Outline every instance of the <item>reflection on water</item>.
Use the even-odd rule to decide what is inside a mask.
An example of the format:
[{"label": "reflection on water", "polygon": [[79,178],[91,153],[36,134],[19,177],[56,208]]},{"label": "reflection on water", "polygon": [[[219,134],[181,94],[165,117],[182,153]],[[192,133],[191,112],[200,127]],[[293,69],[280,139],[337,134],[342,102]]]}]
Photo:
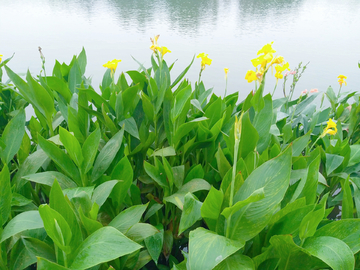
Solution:
[{"label": "reflection on water", "polygon": [[[9,65],[17,72],[25,72],[28,67],[35,74],[39,72],[41,64],[37,50],[38,45],[42,47],[47,60],[46,67],[50,71],[56,58],[62,61],[69,62],[73,54],[79,53],[83,45],[87,51],[88,61],[87,75],[92,77],[95,89],[100,82],[104,70],[102,64],[114,58],[123,59],[118,72],[122,70],[136,69],[137,65],[130,56],[134,56],[146,65],[150,64],[149,38],[157,34],[161,35],[159,42],[172,50],[171,54],[166,55],[168,62],[177,61],[171,76],[175,77],[190,62],[193,55],[206,51],[213,60],[213,64],[204,71],[203,78],[207,87],[214,87],[216,94],[222,94],[225,86],[223,67],[229,67],[228,93],[240,91],[243,97],[255,86],[246,82],[244,78],[246,71],[252,68],[250,60],[256,56],[256,52],[266,43],[275,41],[274,46],[293,68],[300,62],[311,62],[298,87],[298,93],[306,88],[317,88],[323,92],[330,84],[337,88],[337,76],[342,73],[348,76],[347,90],[358,90],[360,79],[357,63],[360,57],[360,1],[356,0],[221,0],[132,0],[31,0],[0,0],[0,35],[0,53],[6,56],[17,53]],[[187,76],[193,81],[197,79],[200,63],[197,60]],[[275,80],[270,78],[267,91],[272,91]],[[280,86],[276,95],[281,95]]]}]

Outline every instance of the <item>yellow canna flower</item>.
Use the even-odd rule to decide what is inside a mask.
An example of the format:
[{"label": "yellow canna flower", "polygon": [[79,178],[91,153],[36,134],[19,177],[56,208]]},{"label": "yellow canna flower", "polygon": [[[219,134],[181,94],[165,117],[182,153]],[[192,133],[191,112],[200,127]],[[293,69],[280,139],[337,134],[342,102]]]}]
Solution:
[{"label": "yellow canna flower", "polygon": [[337,127],[335,122],[330,118],[328,122],[327,121],[327,126],[324,130],[320,137],[324,137],[327,134],[331,135],[335,135],[337,132]]},{"label": "yellow canna flower", "polygon": [[338,81],[341,87],[343,83],[344,85],[344,82],[346,86],[347,84],[345,80],[346,78],[347,80],[347,77],[343,75],[339,75],[338,78],[339,80]]},{"label": "yellow canna flower", "polygon": [[228,68],[224,68],[225,76],[226,79],[227,77],[227,76],[229,69]]},{"label": "yellow canna flower", "polygon": [[248,70],[246,74],[245,79],[250,83],[258,79],[256,72],[252,70]]},{"label": "yellow canna flower", "polygon": [[285,62],[284,57],[280,56],[278,56],[273,59],[273,64],[283,64]]},{"label": "yellow canna flower", "polygon": [[290,70],[289,67],[289,63],[286,63],[282,65],[277,65],[275,66],[276,74],[275,72],[275,77],[278,81],[278,79],[282,79],[283,77],[283,76],[282,72],[286,70],[286,69]]},{"label": "yellow canna flower", "polygon": [[3,55],[0,55],[0,63],[2,60]]},{"label": "yellow canna flower", "polygon": [[111,72],[114,73],[116,69],[119,62],[121,62],[121,60],[113,59],[112,61],[108,61],[106,64],[102,65],[107,68],[111,69]]},{"label": "yellow canna flower", "polygon": [[258,55],[262,53],[264,53],[264,55],[268,54],[269,53],[274,53],[276,52],[272,47],[273,42],[272,42],[268,44],[267,44],[262,47],[263,48],[259,50],[257,54]]},{"label": "yellow canna flower", "polygon": [[208,54],[202,53],[200,53],[197,57],[197,58],[201,58],[201,70],[204,70],[205,69],[205,65],[209,65],[210,67],[212,60],[213,59],[208,58]]},{"label": "yellow canna flower", "polygon": [[152,49],[154,53],[157,49],[158,51],[160,47],[159,47],[157,42],[160,35],[156,35],[153,40],[151,37],[150,39],[152,43],[152,45],[150,47],[151,51]]},{"label": "yellow canna flower", "polygon": [[167,53],[171,53],[171,52],[167,47],[163,46],[162,47],[161,46],[159,50],[163,56],[164,55]]},{"label": "yellow canna flower", "polygon": [[258,56],[258,57],[251,60],[252,63],[254,67],[258,67],[260,64],[262,67],[266,67],[265,66],[267,62],[267,61],[264,57],[264,55],[262,55]]}]

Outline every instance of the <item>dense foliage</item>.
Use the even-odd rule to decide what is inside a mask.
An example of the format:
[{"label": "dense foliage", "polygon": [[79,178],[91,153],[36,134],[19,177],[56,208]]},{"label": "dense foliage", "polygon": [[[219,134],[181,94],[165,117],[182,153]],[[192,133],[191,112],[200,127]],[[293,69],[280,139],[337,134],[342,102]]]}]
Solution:
[{"label": "dense foliage", "polygon": [[[316,89],[292,99],[297,81],[306,67],[299,66],[293,71],[282,74],[290,67],[281,56],[275,56],[271,44],[266,44],[253,61],[256,71],[247,71],[246,80],[256,83],[255,89],[244,99],[237,92],[221,98],[205,87],[200,75],[212,61],[202,52],[199,79],[193,86],[184,77],[194,61],[174,80],[170,74],[173,64],[169,66],[163,58],[168,48],[159,46],[156,37],[152,41],[151,67],[125,72],[115,79],[115,70],[120,60],[109,61],[99,91],[95,91],[89,79],[84,76],[87,62],[84,50],[68,64],[56,62],[50,77],[43,72],[35,78],[28,72],[25,80],[8,68],[9,58],[0,63],[0,220],[1,244],[0,269],[26,269],[36,264],[37,269],[186,269],[190,270],[261,269],[348,269],[360,268],[360,127],[360,101],[358,92],[340,93],[346,77],[339,77],[340,90],[337,95],[330,86],[324,94],[329,106],[313,102],[320,93]],[[273,99],[271,94],[264,95],[265,77],[274,67],[276,80],[284,79],[283,98]],[[25,109],[28,105],[34,109],[34,115],[26,122]],[[8,82],[1,81],[4,70],[9,78]],[[293,80],[288,91],[285,79]]]}]

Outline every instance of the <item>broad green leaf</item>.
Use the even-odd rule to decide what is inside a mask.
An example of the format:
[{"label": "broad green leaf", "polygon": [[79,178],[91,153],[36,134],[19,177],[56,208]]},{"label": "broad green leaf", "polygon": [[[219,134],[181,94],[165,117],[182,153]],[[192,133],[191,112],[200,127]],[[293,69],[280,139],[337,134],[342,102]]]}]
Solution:
[{"label": "broad green leaf", "polygon": [[79,141],[71,134],[68,131],[61,127],[59,127],[59,131],[60,139],[61,141],[71,158],[78,167],[81,167],[83,160],[84,160],[81,147]]},{"label": "broad green leaf", "polygon": [[259,140],[257,143],[257,151],[261,154],[267,147],[270,141],[271,137],[269,133],[272,122],[273,112],[272,99],[270,94],[269,94],[264,97],[264,100],[265,104],[264,108],[255,114],[253,125],[254,127],[257,131],[259,135]]},{"label": "broad green leaf", "polygon": [[144,218],[144,222],[145,221],[155,214],[155,213],[163,207],[164,207],[164,204],[163,204],[156,203],[152,205],[146,213]]},{"label": "broad green leaf", "polygon": [[344,159],[344,157],[342,156],[331,154],[326,153],[326,162],[325,166],[326,170],[326,174],[329,175],[337,168],[340,166]]},{"label": "broad green leaf", "polygon": [[89,198],[91,198],[93,193],[94,187],[95,186],[91,186],[89,187],[80,187],[64,189],[63,192],[63,194],[67,196],[69,199],[70,200],[75,197],[82,193],[82,192],[86,193]]},{"label": "broad green leaf", "polygon": [[315,232],[314,237],[325,236],[329,236],[334,237],[341,240],[347,244],[350,248],[354,254],[360,251],[360,243],[358,240],[360,237],[360,219],[345,219],[343,220],[334,221],[322,227]]},{"label": "broad green leaf", "polygon": [[234,197],[234,203],[245,200],[247,198],[256,190],[264,187],[265,198],[259,201],[250,204],[236,212],[232,216],[229,230],[231,239],[239,239],[246,241],[252,238],[256,235],[268,224],[284,196],[289,184],[291,168],[291,147],[289,147],[277,157],[264,163],[252,172],[238,191]]},{"label": "broad green leaf", "polygon": [[69,156],[64,153],[64,151],[63,151],[54,144],[53,143],[48,141],[41,136],[39,134],[38,138],[40,146],[49,157],[67,174],[80,186],[81,186],[81,181],[80,174],[78,169],[69,157]]},{"label": "broad green leaf", "polygon": [[194,179],[189,182],[183,185],[176,193],[164,198],[164,201],[170,202],[174,204],[180,208],[181,210],[183,209],[184,199],[185,196],[188,192],[193,193],[200,190],[208,190],[211,188],[210,184],[206,181],[202,179]]},{"label": "broad green leaf", "polygon": [[67,254],[71,253],[71,249],[69,245],[72,237],[72,232],[68,223],[62,215],[57,211],[50,208],[49,205],[40,205],[39,210],[40,215],[42,220],[44,224],[44,227],[49,237],[53,240],[55,244]]},{"label": "broad green leaf", "polygon": [[299,156],[307,145],[308,145],[310,137],[311,131],[310,131],[304,135],[300,137],[299,137],[292,142],[293,148],[293,156]]},{"label": "broad green leaf", "polygon": [[181,91],[176,94],[172,110],[171,111],[171,121],[174,123],[178,117],[179,117],[185,106],[188,101],[189,103],[189,100],[191,96],[191,85],[187,85],[189,86],[184,87]]},{"label": "broad green leaf", "polygon": [[102,149],[96,159],[92,173],[91,177],[93,182],[97,180],[98,178],[104,174],[104,173],[108,168],[115,157],[120,148],[122,144],[124,129],[122,129],[113,136],[106,144]]},{"label": "broad green leaf", "polygon": [[241,131],[239,147],[239,154],[244,160],[248,154],[254,150],[256,146],[259,139],[259,135],[257,131],[250,121],[249,114],[247,111],[243,116],[242,118]]},{"label": "broad green leaf", "polygon": [[48,76],[46,79],[46,81],[49,87],[59,93],[66,101],[68,103],[70,102],[71,96],[72,94],[66,83],[62,80],[56,77]]},{"label": "broad green leaf", "polygon": [[245,243],[241,241],[235,241],[219,235],[213,232],[207,230],[203,228],[198,228],[190,232],[189,245],[189,256],[188,260],[190,269],[195,269],[210,270],[219,264],[228,257],[243,247]]},{"label": "broad green leaf", "polygon": [[354,207],[353,198],[351,190],[349,183],[349,177],[346,178],[348,179],[342,179],[340,180],[341,186],[343,193],[342,205],[341,214],[341,218],[344,219],[352,218],[354,217],[353,212]]},{"label": "broad green leaf", "polygon": [[38,211],[34,211],[29,211],[23,212],[11,219],[5,227],[1,236],[1,239],[0,243],[4,241],[12,236],[21,232],[34,229],[43,228],[44,226],[43,222]]},{"label": "broad green leaf", "polygon": [[10,173],[8,168],[6,164],[5,164],[1,172],[0,173],[0,188],[1,186],[0,193],[0,223],[2,227],[7,221],[9,217],[11,211],[12,195],[10,179]]},{"label": "broad green leaf", "polygon": [[94,189],[93,195],[91,199],[93,203],[94,202],[98,204],[99,208],[104,204],[106,200],[109,196],[116,184],[120,183],[120,181],[118,180],[110,180],[112,181],[107,181],[101,184]]},{"label": "broad green leaf", "polygon": [[125,234],[128,238],[136,242],[141,243],[145,239],[154,235],[160,231],[155,227],[150,224],[146,223],[137,223],[133,225]]},{"label": "broad green leaf", "polygon": [[121,232],[110,226],[99,229],[92,234],[82,243],[78,249],[76,256],[70,268],[74,270],[78,270],[87,269],[101,263],[107,262],[139,250],[142,246],[132,241],[122,234]]},{"label": "broad green leaf", "polygon": [[19,149],[21,145],[24,136],[25,130],[25,112],[22,108],[16,115],[6,126],[2,134],[2,140],[6,147],[0,150],[0,157],[3,163],[4,164],[8,164],[13,158]]},{"label": "broad green leaf", "polygon": [[349,161],[348,166],[352,166],[357,164],[360,163],[360,145],[358,144],[354,144],[356,145],[350,145],[351,152]]},{"label": "broad green leaf", "polygon": [[72,93],[78,93],[78,91],[76,88],[80,86],[82,82],[82,76],[79,64],[77,59],[75,57],[72,62],[73,64],[69,72],[68,78],[68,82],[69,88]]},{"label": "broad green leaf", "polygon": [[265,198],[264,188],[259,188],[261,189],[256,190],[247,198],[245,200],[236,202],[233,206],[229,207],[227,207],[223,210],[221,214],[226,218],[228,219],[231,215],[238,211],[242,208],[251,203],[259,201]]},{"label": "broad green leaf", "polygon": [[255,265],[253,261],[250,257],[240,254],[237,253],[230,256],[224,260],[213,269],[216,270],[231,270],[235,269],[250,270],[255,270]]},{"label": "broad green leaf", "polygon": [[342,241],[337,238],[332,237],[328,236],[321,236],[317,237],[308,238],[304,243],[303,248],[307,250],[311,255],[316,257],[320,259],[330,266],[334,270],[350,269],[354,269],[355,265],[355,261],[354,256],[350,248]]},{"label": "broad green leaf", "polygon": [[86,173],[90,170],[93,165],[97,152],[101,136],[99,127],[97,129],[90,134],[86,139],[82,147],[82,152],[84,160],[83,161],[82,170],[83,168],[83,173]]},{"label": "broad green leaf", "polygon": [[306,202],[307,204],[311,204],[315,203],[316,197],[316,189],[318,185],[319,169],[321,158],[318,149],[315,149],[311,154],[315,156],[308,166],[308,172],[305,184],[303,188],[301,193],[298,198],[304,197],[306,198]]},{"label": "broad green leaf", "polygon": [[24,206],[29,204],[32,203],[32,200],[28,199],[22,195],[17,193],[13,193],[12,195],[11,206]]},{"label": "broad green leaf", "polygon": [[184,205],[183,210],[181,216],[179,227],[179,231],[178,234],[180,234],[190,227],[197,221],[201,219],[201,209],[202,203],[195,198],[191,193],[187,193],[184,197]]},{"label": "broad green leaf", "polygon": [[317,260],[310,255],[308,251],[299,246],[295,244],[293,239],[291,235],[274,235],[270,240],[271,245],[274,249],[275,256],[279,258],[278,264],[279,268],[277,268],[283,270],[290,269],[294,270],[311,269],[321,269],[327,266],[326,265]]},{"label": "broad green leaf", "polygon": [[113,189],[112,195],[110,197],[112,198],[114,205],[118,207],[121,205],[125,198],[129,189],[131,186],[133,179],[133,170],[131,164],[126,156],[125,157],[121,159],[117,165],[115,167],[111,175],[112,179],[121,180]]},{"label": "broad green leaf", "polygon": [[50,270],[48,269],[55,270],[70,270],[70,269],[55,263],[51,261],[41,257],[37,257],[37,270]]},{"label": "broad green leaf", "polygon": [[175,149],[171,146],[157,150],[153,152],[152,156],[165,156],[163,157],[172,156],[176,156],[176,154]]},{"label": "broad green leaf", "polygon": [[212,186],[206,198],[201,207],[201,216],[204,218],[208,218],[216,220],[219,217],[224,195],[222,189],[218,190],[216,189]]},{"label": "broad green leaf", "polygon": [[48,186],[52,186],[55,179],[58,181],[62,189],[65,189],[77,187],[77,184],[72,180],[63,174],[59,172],[53,171],[44,171],[46,172],[42,172],[34,174],[27,175],[22,177],[22,178],[27,180],[33,182],[46,185]]},{"label": "broad green leaf", "polygon": [[[49,204],[51,208],[59,213],[66,221],[71,229],[72,234],[71,241],[68,245],[75,249],[83,240],[81,229],[79,224],[78,219],[70,202],[64,195],[58,182],[55,180],[50,191],[49,200]],[[45,226],[45,221],[44,224]],[[46,230],[46,225],[45,228]]]},{"label": "broad green leaf", "polygon": [[123,233],[125,233],[134,225],[139,222],[148,205],[149,204],[144,204],[146,205],[137,205],[130,207],[123,211],[114,218],[109,224],[109,226],[111,226]]},{"label": "broad green leaf", "polygon": [[300,225],[299,230],[299,236],[302,241],[305,239],[314,235],[317,228],[319,224],[323,218],[325,213],[325,210],[322,206],[321,209],[308,213],[303,219]]},{"label": "broad green leaf", "polygon": [[[96,220],[89,218],[83,213],[82,207],[81,206],[78,210],[81,222],[83,225],[88,235],[92,234],[93,233],[97,230],[103,227],[101,223]],[[94,205],[96,205],[95,203]]]},{"label": "broad green leaf", "polygon": [[166,179],[166,175],[161,173],[159,169],[155,166],[154,166],[149,163],[145,161],[144,162],[144,168],[146,173],[160,186],[165,189],[168,189],[169,187]]},{"label": "broad green leaf", "polygon": [[154,119],[155,109],[152,103],[151,102],[150,98],[143,92],[142,93],[142,103],[143,109],[145,113],[145,114],[149,120],[153,121]]},{"label": "broad green leaf", "polygon": [[218,150],[215,155],[217,163],[218,170],[221,177],[222,178],[224,178],[225,174],[232,168],[229,162],[226,158],[219,144],[218,149]]},{"label": "broad green leaf", "polygon": [[159,225],[155,226],[158,231],[157,233],[145,239],[145,244],[148,251],[151,257],[155,263],[156,264],[158,263],[158,259],[161,253],[163,245],[164,236],[164,232],[163,225],[161,224],[157,224]]}]

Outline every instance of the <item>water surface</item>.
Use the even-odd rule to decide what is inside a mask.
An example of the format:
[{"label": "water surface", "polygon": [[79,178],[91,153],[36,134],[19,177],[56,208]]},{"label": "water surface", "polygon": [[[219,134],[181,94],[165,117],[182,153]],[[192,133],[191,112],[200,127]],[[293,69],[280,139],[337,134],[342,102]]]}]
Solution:
[{"label": "water surface", "polygon": [[[297,88],[297,96],[302,90],[316,88],[323,92],[330,85],[338,90],[337,77],[340,73],[348,76],[348,84],[343,90],[359,90],[360,80],[360,70],[357,66],[360,56],[360,1],[356,0],[212,0],[72,0],[0,0],[0,52],[5,58],[15,53],[14,59],[8,64],[17,73],[24,73],[28,68],[35,75],[40,71],[41,63],[37,47],[41,46],[46,59],[46,69],[49,74],[56,60],[69,63],[73,55],[79,53],[84,45],[88,57],[87,76],[91,76],[94,88],[97,89],[105,69],[102,64],[115,58],[123,60],[118,67],[118,72],[139,68],[131,55],[146,65],[150,64],[150,37],[160,33],[159,45],[167,46],[173,53],[165,55],[168,62],[177,61],[172,73],[173,79],[185,68],[194,56],[201,52],[208,53],[214,63],[203,72],[203,79],[207,88],[214,87],[214,93],[223,94],[225,85],[223,68],[229,68],[228,93],[239,91],[243,98],[255,86],[244,79],[246,71],[253,68],[250,61],[264,44],[274,41],[274,47],[290,64],[293,69],[299,62],[310,63]],[[196,59],[187,77],[193,82],[197,79],[201,60]],[[267,91],[272,91],[275,80],[267,80]],[[276,95],[281,96],[280,86]]]}]

